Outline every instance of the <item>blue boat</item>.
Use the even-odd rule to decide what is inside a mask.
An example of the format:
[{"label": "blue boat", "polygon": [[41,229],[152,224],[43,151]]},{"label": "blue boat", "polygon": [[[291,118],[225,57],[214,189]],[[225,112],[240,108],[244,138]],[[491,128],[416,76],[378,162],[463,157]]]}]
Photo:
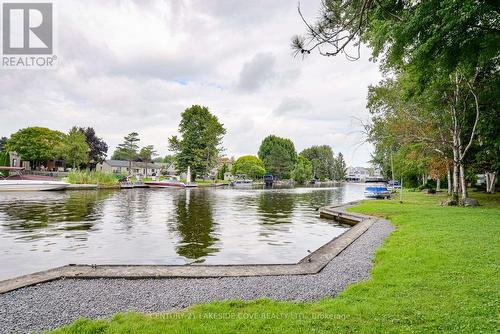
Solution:
[{"label": "blue boat", "polygon": [[377,178],[373,178],[375,179],[367,179],[365,182],[364,196],[367,198],[380,198],[385,199],[390,198],[390,192],[388,189],[387,183],[385,180]]}]

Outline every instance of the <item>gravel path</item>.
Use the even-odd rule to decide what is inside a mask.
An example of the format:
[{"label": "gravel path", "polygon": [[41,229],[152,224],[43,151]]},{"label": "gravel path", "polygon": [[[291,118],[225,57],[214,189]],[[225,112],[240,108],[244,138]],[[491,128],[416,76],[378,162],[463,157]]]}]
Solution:
[{"label": "gravel path", "polygon": [[266,297],[278,300],[311,301],[327,296],[334,296],[351,284],[363,280],[368,279],[374,253],[393,228],[388,222],[377,221],[373,226],[324,268],[320,273],[313,275],[193,279],[150,279],[128,280],[124,279],[60,280],[26,288],[0,295],[0,333],[13,333],[38,332],[67,324],[81,317],[96,318],[109,317],[115,313],[127,311],[158,312],[184,308],[193,304],[216,300],[235,299],[249,300]]}]

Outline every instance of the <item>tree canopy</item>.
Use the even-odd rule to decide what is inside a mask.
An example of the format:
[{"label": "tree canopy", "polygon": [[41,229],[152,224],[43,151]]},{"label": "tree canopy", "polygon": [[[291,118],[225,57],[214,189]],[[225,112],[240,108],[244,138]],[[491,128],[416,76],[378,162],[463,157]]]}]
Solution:
[{"label": "tree canopy", "polygon": [[197,105],[193,105],[185,110],[181,115],[181,121],[179,127],[180,138],[173,136],[169,138],[169,149],[175,153],[176,166],[179,171],[187,171],[187,167],[191,167],[193,179],[197,175],[208,175],[213,167],[216,165],[218,156],[222,149],[221,145],[223,136],[226,132],[224,127],[215,115],[211,114],[207,107]]},{"label": "tree canopy", "polygon": [[293,142],[289,139],[278,137],[274,135],[270,135],[263,140],[259,148],[258,157],[263,161],[266,171],[271,173],[280,178],[286,179],[291,177],[291,174],[295,166],[297,159],[297,154]]},{"label": "tree canopy", "polygon": [[242,174],[246,174],[250,178],[255,180],[262,178],[266,171],[263,162],[258,157],[250,155],[246,155],[248,156],[243,156],[239,158],[234,162],[232,171],[233,175]]},{"label": "tree canopy", "polygon": [[77,127],[73,127],[68,134],[63,137],[63,139],[59,145],[56,150],[58,156],[64,159],[68,165],[72,166],[72,168],[76,168],[83,164],[88,162],[88,157],[89,147],[87,144],[85,134],[81,132]]},{"label": "tree canopy", "polygon": [[86,163],[91,167],[91,169],[95,168],[95,165],[104,161],[107,155],[108,146],[102,138],[97,137],[94,128],[90,127],[86,128],[81,128],[80,126],[79,130],[84,134],[86,138],[86,142],[89,148],[88,154],[88,158]]},{"label": "tree canopy", "polygon": [[37,162],[42,162],[56,158],[57,154],[57,149],[60,145],[65,137],[64,133],[46,128],[40,127],[29,127],[20,130],[13,134],[11,136],[7,142],[6,146],[8,151],[17,152],[23,160]]},{"label": "tree canopy", "polygon": [[313,166],[312,162],[303,156],[299,155],[294,169],[292,173],[293,180],[300,184],[304,184],[310,180],[312,180],[311,179],[313,175]]},{"label": "tree canopy", "polygon": [[305,149],[299,154],[309,160],[312,164],[313,177],[320,180],[333,179],[333,172],[335,161],[332,148],[327,145],[323,145],[319,146],[314,146]]},{"label": "tree canopy", "polygon": [[332,179],[336,181],[341,181],[345,180],[347,167],[342,153],[339,152],[336,158],[335,159],[332,170]]},{"label": "tree canopy", "polygon": [[120,160],[124,160],[129,161],[129,168],[132,162],[138,159],[138,151],[139,147],[138,142],[140,141],[138,132],[133,132],[125,136],[123,143],[119,144],[116,150],[113,154],[113,159]]},{"label": "tree canopy", "polygon": [[155,150],[153,145],[147,145],[149,146],[142,147],[138,155],[139,160],[145,163],[146,167],[146,175],[147,173],[147,165],[152,162],[154,157],[158,154],[157,153]]}]

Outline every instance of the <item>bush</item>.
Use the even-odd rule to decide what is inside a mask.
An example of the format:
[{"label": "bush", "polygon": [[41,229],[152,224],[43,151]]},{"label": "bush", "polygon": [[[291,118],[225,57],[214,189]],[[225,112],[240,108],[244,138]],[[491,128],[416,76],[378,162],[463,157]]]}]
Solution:
[{"label": "bush", "polygon": [[112,186],[118,184],[118,178],[113,174],[105,173],[97,171],[90,171],[71,171],[68,175],[67,182],[73,184],[96,184],[102,186]]},{"label": "bush", "polygon": [[[10,164],[10,157],[8,153],[6,152],[1,152],[0,150],[0,166],[9,166]],[[8,176],[10,172],[6,171],[0,171],[0,176]]]}]

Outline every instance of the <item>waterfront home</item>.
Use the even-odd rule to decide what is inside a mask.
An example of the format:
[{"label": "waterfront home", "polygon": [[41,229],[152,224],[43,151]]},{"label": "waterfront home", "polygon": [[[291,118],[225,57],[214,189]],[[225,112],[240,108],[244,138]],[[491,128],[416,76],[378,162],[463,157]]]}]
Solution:
[{"label": "waterfront home", "polygon": [[61,159],[55,159],[49,160],[42,162],[34,162],[22,159],[22,158],[18,153],[14,152],[9,152],[10,160],[10,167],[23,167],[27,171],[35,170],[47,172],[66,171],[66,162]]},{"label": "waterfront home", "polygon": [[134,175],[139,174],[148,177],[161,174],[172,175],[176,173],[173,163],[163,163],[153,162],[149,163],[139,162],[132,162],[130,165],[129,161],[119,160],[106,160],[101,163],[97,164],[96,170],[108,173],[123,174],[132,174]]},{"label": "waterfront home", "polygon": [[367,178],[371,176],[370,170],[368,168],[362,167],[347,167],[346,172],[346,179],[347,181],[356,182],[364,182]]}]

